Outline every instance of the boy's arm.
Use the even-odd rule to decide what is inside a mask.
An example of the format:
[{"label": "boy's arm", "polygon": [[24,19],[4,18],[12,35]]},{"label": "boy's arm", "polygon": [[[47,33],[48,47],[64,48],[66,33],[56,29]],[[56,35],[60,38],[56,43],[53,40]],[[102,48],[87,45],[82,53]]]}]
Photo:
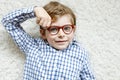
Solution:
[{"label": "boy's arm", "polygon": [[[24,8],[17,10],[14,11],[5,16],[2,20],[2,22],[4,26],[14,40],[20,48],[20,49],[26,53],[27,53],[30,48],[34,47],[36,43],[35,39],[34,39],[24,31],[20,24],[21,23],[27,20],[27,19],[34,18],[36,15],[38,20],[38,18],[46,20],[47,19],[46,17],[48,16],[44,15],[43,18],[39,15],[43,15],[41,14],[37,14],[43,11],[41,10],[39,10],[37,6],[37,8],[35,7],[33,7],[29,8]],[[40,20],[39,21],[40,23]]]},{"label": "boy's arm", "polygon": [[84,53],[83,58],[83,66],[82,70],[80,74],[81,80],[95,80],[95,76],[93,74],[91,69],[90,68],[89,58],[87,52],[85,51],[83,51],[83,55]]},{"label": "boy's arm", "polygon": [[3,25],[8,32],[19,47],[23,52],[27,53],[28,49],[30,46],[30,45],[34,44],[34,39],[26,33],[23,29],[20,24],[21,23],[27,20],[28,19],[36,17],[35,16],[33,10],[35,8],[31,7],[29,8],[24,8],[17,10],[14,11],[10,13],[3,17],[2,21]]}]

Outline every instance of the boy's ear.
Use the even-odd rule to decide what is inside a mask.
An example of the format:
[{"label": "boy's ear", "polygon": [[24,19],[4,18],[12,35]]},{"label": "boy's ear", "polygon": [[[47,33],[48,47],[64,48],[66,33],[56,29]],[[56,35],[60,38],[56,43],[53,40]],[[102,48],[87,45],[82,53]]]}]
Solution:
[{"label": "boy's ear", "polygon": [[76,25],[74,25],[74,33],[76,30]]},{"label": "boy's ear", "polygon": [[40,32],[42,39],[46,40],[44,39],[46,39],[45,30],[41,29],[40,28]]}]

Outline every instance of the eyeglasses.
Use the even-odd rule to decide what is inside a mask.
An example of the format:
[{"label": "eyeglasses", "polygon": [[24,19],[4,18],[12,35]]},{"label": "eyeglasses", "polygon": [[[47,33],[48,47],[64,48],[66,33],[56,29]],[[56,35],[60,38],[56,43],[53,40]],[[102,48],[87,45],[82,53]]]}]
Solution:
[{"label": "eyeglasses", "polygon": [[65,34],[69,34],[73,31],[74,27],[74,25],[66,25],[62,26],[51,26],[48,28],[46,29],[48,30],[50,34],[54,35],[58,34],[59,30],[62,29],[62,30]]}]

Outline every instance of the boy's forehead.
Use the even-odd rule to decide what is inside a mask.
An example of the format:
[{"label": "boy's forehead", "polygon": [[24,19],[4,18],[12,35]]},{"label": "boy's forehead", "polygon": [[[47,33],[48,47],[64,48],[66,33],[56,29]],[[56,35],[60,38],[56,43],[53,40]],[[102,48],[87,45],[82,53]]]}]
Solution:
[{"label": "boy's forehead", "polygon": [[54,25],[61,26],[68,24],[72,24],[71,17],[70,15],[65,15],[61,16],[57,16],[54,22],[54,19],[51,24],[52,27]]}]

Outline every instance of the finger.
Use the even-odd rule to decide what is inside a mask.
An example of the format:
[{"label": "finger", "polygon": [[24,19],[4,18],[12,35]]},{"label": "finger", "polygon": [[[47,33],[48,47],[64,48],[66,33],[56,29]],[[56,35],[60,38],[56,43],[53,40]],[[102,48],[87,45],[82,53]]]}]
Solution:
[{"label": "finger", "polygon": [[37,17],[36,22],[38,25],[41,19],[39,18],[38,19]]},{"label": "finger", "polygon": [[51,22],[51,19],[46,18],[42,18],[39,23],[39,25],[40,25],[46,28],[49,26],[50,26]]},{"label": "finger", "polygon": [[43,27],[47,28],[48,21],[45,20],[43,24],[42,23]]},{"label": "finger", "polygon": [[39,24],[40,25],[44,28],[42,29],[46,29],[48,27],[46,27],[48,22],[46,20],[42,19],[41,20]]},{"label": "finger", "polygon": [[46,25],[48,28],[51,24],[51,20],[49,20]]},{"label": "finger", "polygon": [[44,23],[43,26],[47,27],[46,28],[50,26],[51,22],[51,21],[50,17],[49,19],[47,18]]},{"label": "finger", "polygon": [[43,19],[42,18],[39,22],[39,25],[42,26],[43,26],[43,24],[45,20]]}]

